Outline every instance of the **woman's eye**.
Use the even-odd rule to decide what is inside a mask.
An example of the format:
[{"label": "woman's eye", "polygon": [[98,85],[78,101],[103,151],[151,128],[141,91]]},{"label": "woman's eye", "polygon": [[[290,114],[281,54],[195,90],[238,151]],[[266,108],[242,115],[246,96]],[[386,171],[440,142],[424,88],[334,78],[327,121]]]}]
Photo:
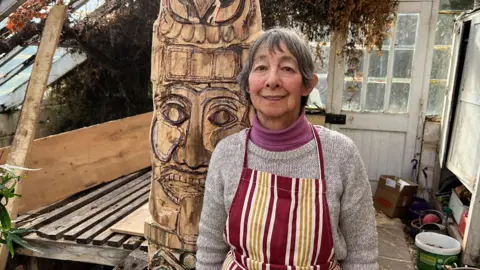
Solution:
[{"label": "woman's eye", "polygon": [[185,121],[188,117],[188,115],[184,108],[177,104],[167,104],[162,108],[161,112],[165,120],[175,125],[179,125]]},{"label": "woman's eye", "polygon": [[258,71],[263,71],[267,69],[266,66],[260,65],[262,66],[258,66],[254,69]]},{"label": "woman's eye", "polygon": [[294,72],[295,70],[293,68],[289,67],[283,67],[282,69],[287,72]]},{"label": "woman's eye", "polygon": [[229,124],[237,120],[237,118],[234,114],[229,111],[225,109],[221,109],[217,111],[216,111],[209,116],[208,119],[212,124],[219,126],[224,126]]}]

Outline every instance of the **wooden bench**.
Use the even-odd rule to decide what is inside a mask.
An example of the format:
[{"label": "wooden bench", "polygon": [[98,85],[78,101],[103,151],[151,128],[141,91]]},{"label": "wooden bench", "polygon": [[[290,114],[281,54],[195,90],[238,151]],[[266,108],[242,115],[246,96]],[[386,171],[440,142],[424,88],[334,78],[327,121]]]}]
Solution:
[{"label": "wooden bench", "polygon": [[74,195],[62,201],[19,217],[15,220],[17,227],[32,228],[37,231],[24,236],[25,240],[38,251],[33,251],[19,246],[16,250],[17,254],[35,257],[62,260],[76,261],[103,265],[116,266],[123,262],[133,250],[143,250],[146,259],[147,244],[145,239],[140,236],[132,236],[110,231],[110,227],[143,205],[148,202],[150,188],[151,174],[150,168],[115,180],[108,183]]}]

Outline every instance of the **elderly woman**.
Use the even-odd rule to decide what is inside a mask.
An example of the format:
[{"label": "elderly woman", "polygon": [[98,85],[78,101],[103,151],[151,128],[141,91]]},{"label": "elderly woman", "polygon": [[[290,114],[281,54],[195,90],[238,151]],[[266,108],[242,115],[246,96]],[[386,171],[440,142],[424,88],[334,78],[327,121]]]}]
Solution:
[{"label": "elderly woman", "polygon": [[317,82],[312,55],[304,41],[293,30],[277,28],[264,32],[251,47],[247,61],[238,77],[240,88],[247,93],[256,112],[251,128],[225,138],[216,147],[211,158],[207,179],[198,239],[197,270],[210,269],[319,269],[323,270],[336,269],[352,270],[377,269],[377,238],[375,217],[370,187],[363,163],[355,144],[348,137],[323,127],[314,127],[307,121],[303,109],[310,93]]}]

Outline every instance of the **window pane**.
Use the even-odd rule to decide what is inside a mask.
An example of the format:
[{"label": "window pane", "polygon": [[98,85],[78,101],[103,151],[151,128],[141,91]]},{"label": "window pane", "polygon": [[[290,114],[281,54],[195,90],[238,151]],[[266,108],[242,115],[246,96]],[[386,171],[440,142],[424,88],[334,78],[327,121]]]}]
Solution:
[{"label": "window pane", "polygon": [[393,76],[393,78],[410,78],[411,76],[412,65],[413,61],[413,57],[414,51],[412,50],[395,50],[394,55]]},{"label": "window pane", "polygon": [[392,83],[392,87],[390,95],[390,100],[388,112],[393,113],[407,113],[408,111],[408,104],[410,88],[410,84],[408,83]]},{"label": "window pane", "polygon": [[386,77],[387,73],[388,61],[389,51],[385,50],[381,50],[383,51],[375,51],[370,54],[369,66],[368,75],[370,77]]},{"label": "window pane", "polygon": [[427,115],[441,115],[443,110],[444,100],[445,95],[446,81],[431,81],[430,83],[428,99],[427,108]]},{"label": "window pane", "polygon": [[437,21],[436,30],[435,45],[451,45],[453,37],[454,19],[456,15],[452,14],[439,14],[438,17]]},{"label": "window pane", "polygon": [[368,83],[367,90],[365,106],[365,110],[367,111],[374,112],[378,112],[383,111],[384,101],[385,92],[385,88],[386,84],[382,83]]},{"label": "window pane", "polygon": [[474,0],[454,0],[456,1],[448,0],[440,0],[440,10],[464,10],[471,9],[473,6]]},{"label": "window pane", "polygon": [[362,82],[346,81],[343,93],[343,101],[342,110],[349,111],[359,111],[360,109],[360,95],[362,87]]},{"label": "window pane", "polygon": [[311,43],[310,48],[313,53],[312,58],[313,56],[315,67],[315,72],[318,77],[318,82],[310,95],[308,99],[306,108],[311,109],[326,108],[327,81],[328,69],[328,64],[330,49],[329,43],[324,43],[319,47],[319,51],[317,51],[316,43]]},{"label": "window pane", "polygon": [[432,66],[431,79],[447,79],[448,73],[449,65],[451,54],[450,49],[446,49],[438,50],[440,49],[435,49],[433,55],[433,61]]},{"label": "window pane", "polygon": [[365,56],[366,53],[365,50],[362,51],[363,55],[361,56],[359,56],[359,62],[354,71],[354,72],[347,70],[350,68],[347,62],[345,69],[345,75],[349,77],[362,78],[363,76],[363,71]]},{"label": "window pane", "polygon": [[417,26],[418,19],[418,15],[404,14],[399,14],[397,22],[396,31],[396,45],[414,45],[416,40]]},{"label": "window pane", "polygon": [[36,53],[38,47],[36,46],[28,46],[19,53],[17,55],[0,67],[0,79],[3,77],[14,68],[16,67],[28,59],[33,55]]}]

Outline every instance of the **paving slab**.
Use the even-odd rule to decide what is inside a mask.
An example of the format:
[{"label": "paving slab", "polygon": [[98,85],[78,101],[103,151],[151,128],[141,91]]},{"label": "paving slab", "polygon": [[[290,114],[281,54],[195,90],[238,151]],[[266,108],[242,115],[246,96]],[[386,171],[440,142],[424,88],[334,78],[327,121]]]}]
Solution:
[{"label": "paving slab", "polygon": [[381,213],[377,213],[376,217],[377,223],[379,258],[380,269],[397,270],[403,270],[416,269],[410,255],[410,249],[407,244],[406,235],[403,229],[405,227],[399,219],[393,219],[388,217]]}]

